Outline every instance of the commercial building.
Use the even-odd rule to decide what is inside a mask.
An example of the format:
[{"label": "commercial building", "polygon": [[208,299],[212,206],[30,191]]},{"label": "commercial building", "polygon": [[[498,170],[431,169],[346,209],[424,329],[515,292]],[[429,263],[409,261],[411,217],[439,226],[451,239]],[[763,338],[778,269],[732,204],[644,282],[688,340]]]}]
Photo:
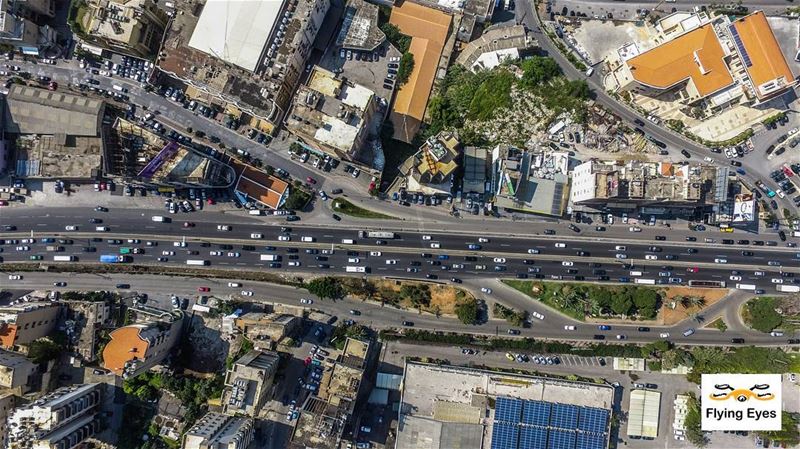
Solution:
[{"label": "commercial building", "polygon": [[35,340],[49,335],[55,330],[61,310],[59,305],[47,302],[39,303],[25,303],[25,305],[0,307],[0,346],[6,349],[12,349],[28,345]]},{"label": "commercial building", "polygon": [[139,322],[118,328],[109,334],[111,339],[103,349],[103,367],[124,378],[134,377],[160,363],[167,357],[178,340],[183,326],[183,314],[179,311],[168,312],[140,306],[132,309]]},{"label": "commercial building", "polygon": [[47,23],[55,17],[55,0],[3,0],[0,4],[0,43],[12,46],[27,55],[42,56],[57,56],[60,50],[57,44],[58,31]]},{"label": "commercial building", "polygon": [[0,350],[0,387],[10,389],[19,389],[19,394],[24,394],[28,392],[31,386],[32,378],[37,373],[37,365],[32,362],[24,356],[16,353]]},{"label": "commercial building", "polygon": [[226,373],[225,382],[226,387],[222,399],[224,412],[233,415],[244,414],[256,417],[265,403],[272,388],[274,377],[281,359],[277,353],[269,351],[262,351],[254,349],[238,359]]},{"label": "commercial building", "polygon": [[641,206],[647,206],[654,210],[672,207],[693,207],[711,205],[727,200],[729,168],[710,165],[685,163],[629,161],[623,164],[616,161],[600,161],[593,159],[576,166],[572,173],[571,199],[573,204],[601,208],[632,209]]},{"label": "commercial building", "polygon": [[661,393],[653,390],[633,389],[630,394],[628,414],[628,422],[627,433],[628,437],[650,438],[653,439],[658,436]]},{"label": "commercial building", "polygon": [[[409,51],[414,57],[414,67],[406,82],[398,89],[390,114],[390,119],[394,127],[394,138],[408,143],[412,142],[422,123],[430,94],[445,52],[445,46],[452,48],[453,42],[449,38],[452,17],[445,12],[405,0],[393,7],[389,22],[398,27],[402,33],[412,37]],[[443,67],[447,66],[446,60]]]},{"label": "commercial building", "polygon": [[87,11],[84,17],[86,37],[94,44],[98,44],[111,50],[117,52],[145,58],[157,53],[165,32],[169,19],[163,9],[159,8],[154,0],[89,0],[87,4]]},{"label": "commercial building", "polygon": [[311,70],[307,83],[297,90],[291,110],[286,116],[286,129],[301,139],[306,146],[335,158],[354,162],[358,160],[359,153],[364,146],[370,131],[370,124],[377,109],[376,97],[374,92],[361,85],[337,78],[335,74],[315,65]]},{"label": "commercial building", "polygon": [[209,412],[194,424],[184,436],[182,449],[246,449],[254,439],[254,423],[252,419],[243,417],[237,417],[215,412]]},{"label": "commercial building", "polygon": [[404,369],[396,449],[476,448],[483,447],[498,449],[527,448],[570,448],[603,449],[608,447],[614,391],[609,385],[569,381],[495,371],[488,371],[452,366],[407,362]]},{"label": "commercial building", "polygon": [[302,325],[302,319],[295,315],[284,313],[272,313],[250,312],[235,319],[236,328],[249,339],[261,341],[268,340],[276,343],[281,341],[285,337],[294,334],[294,332],[300,329]]},{"label": "commercial building", "polygon": [[224,107],[232,106],[252,116],[251,126],[271,134],[283,119],[325,16],[330,6],[330,0],[275,0],[232,2],[224,0],[207,0],[198,17],[193,5],[177,5],[185,10],[176,15],[163,45],[159,69],[189,84],[187,97],[207,96]]},{"label": "commercial building", "polygon": [[490,70],[506,61],[519,59],[524,52],[532,49],[537,46],[537,42],[528,29],[523,25],[514,25],[510,26],[498,25],[486,29],[482,35],[465,46],[457,58],[456,63],[474,72],[481,70]]},{"label": "commercial building", "polygon": [[102,396],[102,384],[95,383],[64,387],[46,395],[31,403],[13,410],[8,416],[8,449],[43,449],[72,448],[101,431],[103,426],[101,417],[98,413]]},{"label": "commercial building", "polygon": [[657,96],[671,91],[682,104],[694,105],[702,101],[713,110],[736,104],[756,105],[788,92],[797,82],[762,11],[757,11],[733,21],[728,15],[710,16],[705,13],[676,13],[660,20],[656,27],[658,34],[655,40],[661,43],[653,48],[641,51],[635,43],[627,44],[618,50],[619,63],[612,72],[621,91],[632,91],[649,96]]},{"label": "commercial building", "polygon": [[272,175],[269,175],[248,165],[238,164],[234,163],[234,167],[239,174],[234,187],[234,193],[244,204],[252,201],[260,204],[271,210],[277,210],[282,206],[288,197],[290,192],[290,185],[285,181]]},{"label": "commercial building", "polygon": [[506,145],[500,145],[492,150],[492,187],[496,207],[507,210],[560,217],[565,213],[569,198],[569,177],[570,158],[568,153],[545,150],[537,152],[517,149]]},{"label": "commercial building", "polygon": [[423,143],[418,152],[406,160],[400,167],[400,171],[406,178],[406,187],[408,191],[429,194],[450,194],[453,186],[453,177],[459,164],[458,162],[461,156],[461,146],[455,135],[449,132],[442,131],[437,135],[431,137]]},{"label": "commercial building", "polygon": [[348,0],[345,7],[343,23],[336,40],[336,46],[347,50],[372,52],[386,39],[385,35],[378,26],[379,14],[379,9],[378,5],[361,0]]},{"label": "commercial building", "polygon": [[108,167],[109,171],[130,181],[145,185],[161,188],[228,188],[234,184],[237,174],[232,166],[217,159],[216,153],[209,150],[204,152],[191,145],[184,145],[123,118],[117,118],[113,125],[113,138],[109,147]]}]

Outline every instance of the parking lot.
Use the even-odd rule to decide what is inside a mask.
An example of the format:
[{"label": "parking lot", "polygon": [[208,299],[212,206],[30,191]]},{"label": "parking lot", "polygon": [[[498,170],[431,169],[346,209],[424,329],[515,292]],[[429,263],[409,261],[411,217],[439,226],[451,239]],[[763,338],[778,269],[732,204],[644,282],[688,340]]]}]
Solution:
[{"label": "parking lot", "polygon": [[[319,62],[320,66],[346,78],[350,81],[361,85],[375,92],[376,95],[390,101],[395,87],[386,88],[384,81],[389,73],[389,61],[397,57],[399,61],[400,53],[388,43],[384,43],[372,52],[356,52],[333,46],[329,47]],[[341,57],[343,51],[344,57]]]}]

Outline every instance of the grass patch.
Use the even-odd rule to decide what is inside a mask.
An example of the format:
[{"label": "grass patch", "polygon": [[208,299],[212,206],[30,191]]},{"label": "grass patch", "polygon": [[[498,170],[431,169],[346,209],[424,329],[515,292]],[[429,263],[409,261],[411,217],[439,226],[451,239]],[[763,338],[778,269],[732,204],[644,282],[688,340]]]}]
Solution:
[{"label": "grass patch", "polygon": [[333,211],[360,218],[381,219],[392,219],[393,217],[383,214],[365,209],[357,206],[342,198],[335,198],[332,202],[332,207]]},{"label": "grass patch", "polygon": [[585,313],[582,307],[578,306],[566,305],[557,300],[553,290],[548,288],[549,283],[535,283],[540,284],[544,287],[537,292],[533,290],[534,286],[534,282],[529,281],[509,280],[503,280],[504,283],[526,295],[539,301],[575,319],[583,321],[585,318]]},{"label": "grass patch", "polygon": [[726,324],[722,318],[718,318],[712,322],[707,326],[713,328],[720,330],[721,332],[725,332],[728,328],[727,324]]}]

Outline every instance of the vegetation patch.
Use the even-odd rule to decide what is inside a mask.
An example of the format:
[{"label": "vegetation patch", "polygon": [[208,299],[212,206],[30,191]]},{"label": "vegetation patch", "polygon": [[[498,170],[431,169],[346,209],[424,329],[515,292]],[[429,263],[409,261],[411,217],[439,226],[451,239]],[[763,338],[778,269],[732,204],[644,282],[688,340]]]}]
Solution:
[{"label": "vegetation patch", "polygon": [[774,297],[755,297],[747,302],[742,311],[742,317],[745,323],[752,328],[764,332],[770,332],[776,329],[792,330],[797,329],[800,324],[800,302],[797,297],[782,298]]},{"label": "vegetation patch", "polygon": [[499,303],[495,303],[492,310],[494,316],[504,319],[513,326],[518,327],[522,327],[528,319],[528,311],[517,311],[513,308],[507,307]]},{"label": "vegetation patch", "polygon": [[284,204],[284,208],[295,210],[301,210],[305,208],[305,207],[311,199],[311,195],[304,190],[295,186],[294,188],[290,189],[290,192]]},{"label": "vegetation patch", "polygon": [[707,327],[714,328],[722,332],[725,332],[728,328],[727,324],[724,321],[721,317],[715,320],[708,325]]},{"label": "vegetation patch", "polygon": [[350,202],[345,199],[337,197],[332,202],[332,209],[336,212],[342,213],[354,217],[372,219],[390,219],[395,218],[390,216],[359,207]]},{"label": "vegetation patch", "polygon": [[396,77],[398,86],[405,84],[413,70],[415,63],[413,54],[406,52],[401,57],[398,68]]}]

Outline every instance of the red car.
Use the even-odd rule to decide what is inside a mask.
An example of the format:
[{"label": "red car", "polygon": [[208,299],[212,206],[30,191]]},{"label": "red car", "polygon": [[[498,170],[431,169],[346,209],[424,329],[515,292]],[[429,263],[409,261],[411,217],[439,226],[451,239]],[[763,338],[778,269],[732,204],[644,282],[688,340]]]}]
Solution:
[{"label": "red car", "polygon": [[309,176],[307,178],[307,182],[310,184],[315,184],[318,182],[315,179]]},{"label": "red car", "polygon": [[184,228],[190,228],[195,226],[195,224],[191,222],[184,222],[183,225]]},{"label": "red car", "polygon": [[685,270],[689,273],[695,273],[699,272],[699,268],[697,267],[690,267]]},{"label": "red car", "polygon": [[198,290],[198,292],[209,292],[210,290],[210,288],[208,287],[199,287]]},{"label": "red car", "polygon": [[783,173],[788,177],[792,177],[794,174],[794,173],[789,167],[783,166],[782,169]]}]

